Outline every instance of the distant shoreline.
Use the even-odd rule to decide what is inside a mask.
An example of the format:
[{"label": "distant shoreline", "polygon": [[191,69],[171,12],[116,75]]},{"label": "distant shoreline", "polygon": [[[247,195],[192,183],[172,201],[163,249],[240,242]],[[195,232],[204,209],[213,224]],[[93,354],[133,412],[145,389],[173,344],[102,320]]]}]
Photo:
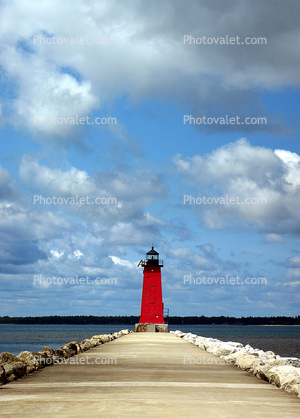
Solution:
[{"label": "distant shoreline", "polygon": [[[67,316],[51,315],[45,316],[0,316],[0,325],[3,324],[11,325],[15,324],[38,325],[118,325],[134,325],[140,321],[140,316],[134,315],[108,315],[104,316],[86,315],[71,315]],[[231,316],[203,316],[205,315],[195,316],[190,315],[184,316],[173,315],[169,316],[164,316],[164,321],[171,326],[180,326],[184,325],[197,326],[215,326],[219,325],[226,326],[246,326],[250,325],[265,326],[300,326],[300,316],[291,317],[285,316],[255,317],[252,316],[239,318]]]},{"label": "distant shoreline", "polygon": [[[188,326],[188,325],[195,326],[222,326],[226,327],[231,326],[251,326],[272,327],[300,327],[300,324],[202,324],[187,323],[183,324],[169,324],[169,326],[183,326],[181,325]],[[133,325],[128,323],[117,324],[107,323],[101,324],[89,323],[85,324],[79,323],[59,323],[61,324],[53,323],[0,323],[0,327],[2,324],[3,326],[8,325],[64,325],[72,325],[76,326],[81,325],[91,325],[95,326],[104,325]]]},{"label": "distant shoreline", "polygon": [[299,324],[291,324],[293,325],[288,324],[284,325],[280,324],[273,324],[271,325],[257,325],[260,326],[291,326],[292,327],[297,326],[295,327],[300,326]]}]

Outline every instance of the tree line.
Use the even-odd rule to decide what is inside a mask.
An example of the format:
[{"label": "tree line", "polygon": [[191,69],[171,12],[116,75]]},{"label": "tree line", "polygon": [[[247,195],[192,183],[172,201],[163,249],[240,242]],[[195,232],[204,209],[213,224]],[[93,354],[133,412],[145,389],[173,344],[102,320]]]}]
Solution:
[{"label": "tree line", "polygon": [[[87,324],[94,325],[105,325],[109,324],[122,325],[133,325],[139,322],[139,316],[94,316],[90,315],[64,316],[53,315],[51,316],[37,316],[33,317],[29,316],[25,317],[14,317],[4,316],[0,317],[0,324],[54,324],[83,325]],[[171,325],[300,325],[300,316],[292,317],[281,316],[271,317],[241,317],[241,318],[222,316],[212,317],[208,317],[201,315],[203,316],[170,316],[166,321]]]}]

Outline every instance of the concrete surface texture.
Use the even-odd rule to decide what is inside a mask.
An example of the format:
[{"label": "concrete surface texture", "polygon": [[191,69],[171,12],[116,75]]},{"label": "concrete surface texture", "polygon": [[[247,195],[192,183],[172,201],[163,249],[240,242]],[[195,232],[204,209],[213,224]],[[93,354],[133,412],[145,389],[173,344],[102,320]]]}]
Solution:
[{"label": "concrete surface texture", "polygon": [[21,379],[0,387],[1,417],[41,417],[45,418],[52,417],[172,417],[239,418],[300,417],[300,399],[233,366],[225,364],[223,360],[169,333],[132,333],[68,359],[68,363],[59,364],[45,368]]}]

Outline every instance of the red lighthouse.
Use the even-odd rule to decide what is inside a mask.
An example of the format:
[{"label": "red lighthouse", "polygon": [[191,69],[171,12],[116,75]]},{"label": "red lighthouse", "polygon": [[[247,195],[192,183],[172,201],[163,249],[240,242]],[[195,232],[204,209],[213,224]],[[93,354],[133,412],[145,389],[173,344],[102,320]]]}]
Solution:
[{"label": "red lighthouse", "polygon": [[[167,324],[164,325],[162,293],[161,276],[161,267],[163,267],[163,261],[159,259],[159,253],[155,251],[153,247],[146,255],[146,260],[141,260],[138,265],[144,267],[143,276],[143,285],[141,309],[141,314],[139,323],[136,327],[136,331],[162,331],[167,332],[168,328]],[[150,326],[147,324],[154,324]]]}]

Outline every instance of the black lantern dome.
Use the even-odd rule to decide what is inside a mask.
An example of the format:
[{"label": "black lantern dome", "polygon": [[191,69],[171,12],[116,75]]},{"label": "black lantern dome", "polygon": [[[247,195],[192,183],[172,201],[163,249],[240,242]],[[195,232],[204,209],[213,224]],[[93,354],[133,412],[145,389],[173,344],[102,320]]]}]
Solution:
[{"label": "black lantern dome", "polygon": [[151,249],[151,250],[146,253],[146,260],[141,260],[138,265],[144,266],[147,265],[157,265],[161,267],[163,267],[163,260],[159,260],[159,254],[156,250],[155,252],[153,245]]}]

